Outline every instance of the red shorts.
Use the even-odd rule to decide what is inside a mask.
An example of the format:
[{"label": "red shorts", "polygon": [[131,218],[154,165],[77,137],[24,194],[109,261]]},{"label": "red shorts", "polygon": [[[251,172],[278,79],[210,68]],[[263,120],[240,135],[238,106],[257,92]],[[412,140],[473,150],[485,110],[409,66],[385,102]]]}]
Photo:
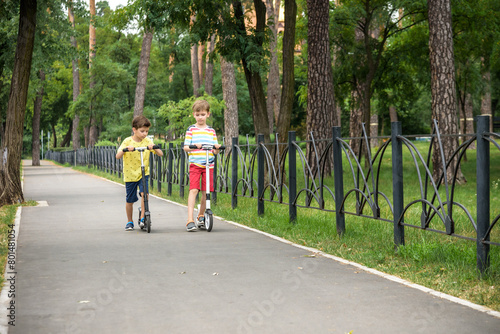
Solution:
[{"label": "red shorts", "polygon": [[[201,191],[206,191],[206,169],[193,164],[190,164],[189,170],[190,184],[190,190],[192,189],[196,189],[200,190],[200,178],[201,180]],[[213,192],[214,190],[213,173],[213,169],[209,169],[210,179],[210,192]]]}]

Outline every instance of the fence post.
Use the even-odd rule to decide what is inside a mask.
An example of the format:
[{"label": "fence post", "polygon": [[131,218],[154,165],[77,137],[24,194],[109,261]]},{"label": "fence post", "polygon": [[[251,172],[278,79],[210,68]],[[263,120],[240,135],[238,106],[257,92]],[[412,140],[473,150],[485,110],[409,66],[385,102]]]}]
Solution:
[{"label": "fence post", "polygon": [[393,216],[394,230],[394,242],[396,246],[404,245],[404,226],[400,224],[405,220],[402,216],[404,207],[403,184],[403,175],[402,152],[402,142],[396,137],[402,134],[401,122],[391,122],[392,157],[393,190],[393,206],[394,212]]},{"label": "fence post", "polygon": [[154,188],[154,179],[153,181],[154,173],[154,158],[152,153],[150,153],[149,156],[149,174],[150,178],[149,179],[149,183],[150,183],[149,187],[152,191]]},{"label": "fence post", "polygon": [[477,141],[476,152],[477,156],[476,160],[477,200],[477,268],[482,275],[490,267],[490,260],[489,253],[490,245],[483,242],[490,240],[489,235],[486,235],[490,225],[490,147],[489,142],[485,137],[485,133],[489,133],[489,126],[490,120],[489,116],[477,116]]},{"label": "fence post", "polygon": [[[213,173],[213,177],[214,185],[213,183],[214,190],[211,194],[211,201],[213,205],[216,205],[217,201],[217,193],[216,189],[217,181],[217,177],[218,159],[218,155],[215,155],[214,153],[214,162]],[[206,190],[209,191],[209,189]]]},{"label": "fence post", "polygon": [[[162,167],[162,157],[158,156],[155,157],[157,158],[155,158],[157,162],[156,164],[157,178],[157,189],[160,194],[161,192],[161,185]],[[164,146],[163,144],[160,144],[160,149],[163,150]]]},{"label": "fence post", "polygon": [[172,194],[172,184],[173,156],[173,143],[169,143],[168,148],[167,159],[167,196],[171,196]]},{"label": "fence post", "polygon": [[336,226],[338,235],[342,236],[345,232],[345,216],[341,208],[344,197],[343,180],[342,150],[341,143],[339,139],[341,138],[341,127],[336,126],[332,128],[333,152],[333,158],[334,180],[335,202],[336,222]]},{"label": "fence post", "polygon": [[237,206],[237,193],[238,171],[238,153],[237,149],[238,141],[238,137],[233,137],[232,140],[232,147],[231,151],[232,157],[232,182],[231,197],[232,209],[235,209]]},{"label": "fence post", "polygon": [[257,183],[258,187],[257,188],[258,210],[258,215],[261,216],[264,214],[264,202],[263,198],[264,194],[264,176],[265,178],[264,169],[264,158],[265,160],[264,151],[264,147],[261,145],[264,145],[264,134],[258,134],[257,139],[257,147],[258,153],[257,151],[258,176]]},{"label": "fence post", "polygon": [[184,184],[185,164],[185,160],[186,154],[182,147],[180,150],[180,169],[179,174],[180,172],[179,181],[179,187],[180,185],[179,196],[182,198],[184,198]]},{"label": "fence post", "polygon": [[296,167],[296,149],[294,143],[296,139],[296,135],[295,131],[288,131],[288,157],[289,179],[289,222],[295,224],[297,217],[297,208],[295,202],[296,194],[297,190]]}]

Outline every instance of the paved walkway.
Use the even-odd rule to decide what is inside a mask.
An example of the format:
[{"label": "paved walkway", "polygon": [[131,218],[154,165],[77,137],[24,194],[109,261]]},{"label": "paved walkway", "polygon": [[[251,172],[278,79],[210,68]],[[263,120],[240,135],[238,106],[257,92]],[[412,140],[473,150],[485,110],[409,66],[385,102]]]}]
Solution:
[{"label": "paved walkway", "polygon": [[125,232],[124,189],[121,185],[45,162],[39,167],[32,167],[29,161],[24,168],[24,198],[48,203],[44,206],[23,208],[18,232],[15,289],[15,326],[8,326],[9,333],[19,334],[78,333],[347,333],[500,333],[500,317],[435,296],[351,266],[274,239],[231,223],[216,220],[212,233],[202,231],[187,233],[185,229],[186,208],[157,198],[151,200],[153,226],[151,234],[138,230]]}]

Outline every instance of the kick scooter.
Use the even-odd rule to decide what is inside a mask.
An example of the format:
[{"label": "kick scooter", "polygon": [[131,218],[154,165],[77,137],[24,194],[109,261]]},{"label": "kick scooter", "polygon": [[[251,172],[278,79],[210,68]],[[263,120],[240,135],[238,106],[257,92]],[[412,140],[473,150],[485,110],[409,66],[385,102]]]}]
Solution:
[{"label": "kick scooter", "polygon": [[[206,184],[206,207],[204,215],[205,222],[200,224],[198,221],[196,223],[198,228],[204,228],[208,232],[212,231],[213,225],[213,213],[210,206],[210,179],[209,156],[209,152],[214,149],[214,145],[204,144],[200,148],[206,152],[205,176]],[[194,145],[189,145],[189,149],[201,149]],[[220,146],[217,150],[222,150],[226,148],[224,146]]]},{"label": "kick scooter", "polygon": [[[145,167],[143,157],[143,152],[149,149],[146,147],[138,147],[133,150],[140,152],[141,166],[142,179],[142,183],[144,191],[144,210],[145,208],[144,217],[144,222],[145,223],[141,224],[141,208],[139,205],[139,218],[138,223],[141,229],[146,229],[147,233],[150,233],[151,229],[151,218],[149,209],[148,198],[147,186],[146,182]],[[154,145],[152,149],[160,149],[159,145]],[[124,148],[122,152],[132,152],[127,149],[129,148]]]}]

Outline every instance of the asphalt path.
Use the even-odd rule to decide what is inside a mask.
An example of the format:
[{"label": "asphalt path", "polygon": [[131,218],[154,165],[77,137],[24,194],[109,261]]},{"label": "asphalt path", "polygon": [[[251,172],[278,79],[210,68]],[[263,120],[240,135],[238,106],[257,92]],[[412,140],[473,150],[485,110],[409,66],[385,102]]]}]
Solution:
[{"label": "asphalt path", "polygon": [[[314,250],[303,248],[222,220],[217,219],[212,232],[200,231],[188,233],[185,229],[187,207],[156,198],[151,198],[152,230],[149,234],[137,228],[129,232],[125,231],[125,191],[122,185],[43,161],[41,166],[35,167],[25,161],[24,174],[24,198],[38,201],[41,205],[34,207],[23,207],[18,229],[14,285],[15,297],[3,301],[3,310],[14,301],[14,325],[2,326],[4,332],[16,334],[81,333],[413,333],[500,333],[500,318],[497,312],[489,312],[484,308],[454,301],[433,291],[428,292],[365,270],[360,266],[343,263]],[[2,321],[9,320],[9,310]],[[134,207],[134,221],[138,213]]]}]

